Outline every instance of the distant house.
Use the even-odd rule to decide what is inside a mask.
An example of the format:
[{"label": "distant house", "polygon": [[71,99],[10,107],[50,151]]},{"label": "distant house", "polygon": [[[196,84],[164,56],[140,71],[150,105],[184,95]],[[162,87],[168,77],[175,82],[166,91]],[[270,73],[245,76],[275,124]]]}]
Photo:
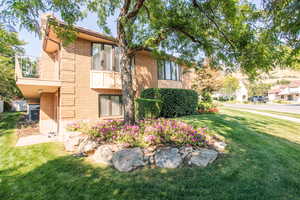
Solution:
[{"label": "distant house", "polygon": [[269,101],[270,100],[282,100],[294,102],[300,102],[300,80],[296,80],[298,81],[292,81],[289,85],[285,86],[281,86],[277,88],[274,88],[268,92]]},{"label": "distant house", "polygon": [[248,99],[248,90],[242,80],[240,80],[239,83],[239,87],[235,93],[236,99],[236,100],[241,102],[249,100]]},{"label": "distant house", "polygon": [[[28,102],[29,106],[30,120],[39,119],[40,133],[56,132],[63,133],[67,124],[75,120],[98,120],[119,118],[123,117],[121,74],[120,69],[120,50],[117,45],[116,39],[81,27],[76,27],[77,37],[75,41],[67,46],[62,45],[62,41],[58,38],[49,22],[50,18],[42,18],[42,43],[43,43],[41,56],[35,69],[25,73],[27,68],[22,66],[22,59],[16,59],[16,82],[21,91]],[[135,55],[132,63],[133,69],[132,75],[134,91],[137,98],[143,89],[150,88],[178,88],[191,89],[194,74],[193,70],[187,70],[185,66],[180,65],[170,60],[157,60],[152,54],[150,50],[141,50]],[[31,76],[33,70],[36,74]]]}]

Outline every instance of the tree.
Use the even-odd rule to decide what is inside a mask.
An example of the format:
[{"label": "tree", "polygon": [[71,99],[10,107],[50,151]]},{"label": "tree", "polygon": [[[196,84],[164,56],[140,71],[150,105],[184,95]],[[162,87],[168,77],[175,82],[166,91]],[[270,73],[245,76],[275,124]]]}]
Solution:
[{"label": "tree", "polygon": [[211,94],[212,92],[217,91],[223,86],[223,76],[220,71],[220,70],[212,68],[209,64],[206,64],[201,68],[196,69],[195,73],[195,77],[193,83],[192,88],[198,92],[198,94],[202,95],[203,93],[207,93]]},{"label": "tree", "polygon": [[239,84],[240,86],[239,80],[235,77],[231,75],[227,75],[224,80],[223,85],[222,92],[228,96],[232,97],[237,90],[239,89]]},{"label": "tree", "polygon": [[18,53],[20,53],[24,50],[21,48],[23,44],[24,46],[24,42],[20,41],[16,33],[6,30],[3,25],[0,24],[0,72],[1,70],[0,77],[0,99],[5,100],[3,101],[8,101],[18,96],[22,96],[16,85],[14,76],[15,76],[14,70],[15,56]]},{"label": "tree", "polygon": [[56,27],[58,37],[70,39],[73,31],[65,33],[72,29],[73,24],[85,16],[86,11],[97,13],[98,17],[97,21],[99,25],[105,32],[109,32],[106,22],[109,16],[119,13],[117,20],[117,44],[120,48],[121,54],[121,72],[125,122],[130,124],[134,123],[134,94],[132,84],[132,75],[130,61],[138,51],[151,48],[155,55],[163,57],[170,53],[179,57],[179,61],[191,66],[196,63],[200,66],[204,57],[209,57],[216,66],[225,65],[233,68],[237,66],[253,76],[258,74],[257,70],[270,70],[276,62],[280,61],[283,49],[278,47],[277,39],[262,28],[256,28],[263,16],[261,11],[257,10],[246,1],[226,0],[209,0],[205,1],[195,0],[83,0],[65,0],[61,1],[31,0],[24,1],[16,0],[3,0],[0,20],[14,24],[18,23],[23,27],[33,31],[39,31],[38,17],[40,13],[48,11],[59,13],[61,17],[67,24],[63,29]]}]

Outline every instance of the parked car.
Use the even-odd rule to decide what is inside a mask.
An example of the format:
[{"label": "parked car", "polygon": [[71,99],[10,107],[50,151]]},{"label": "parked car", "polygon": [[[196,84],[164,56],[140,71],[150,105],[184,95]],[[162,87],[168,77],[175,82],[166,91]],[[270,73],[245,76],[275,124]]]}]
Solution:
[{"label": "parked car", "polygon": [[268,100],[268,98],[264,96],[253,96],[248,99],[248,100],[254,103],[266,103]]}]

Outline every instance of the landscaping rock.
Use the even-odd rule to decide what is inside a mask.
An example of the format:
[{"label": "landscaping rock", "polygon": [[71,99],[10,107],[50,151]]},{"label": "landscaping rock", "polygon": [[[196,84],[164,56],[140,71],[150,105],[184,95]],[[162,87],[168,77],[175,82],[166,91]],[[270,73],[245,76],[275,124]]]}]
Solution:
[{"label": "landscaping rock", "polygon": [[182,159],[186,158],[187,156],[193,152],[193,147],[181,147],[179,150],[179,151],[181,155]]},{"label": "landscaping rock", "polygon": [[78,148],[80,144],[84,139],[85,137],[80,134],[82,133],[76,132],[68,132],[70,133],[66,133],[64,137],[64,144],[66,151],[74,152],[78,151]]},{"label": "landscaping rock", "polygon": [[182,159],[177,148],[162,148],[158,150],[155,155],[155,162],[158,167],[163,168],[176,168],[180,166],[182,162]]},{"label": "landscaping rock", "polygon": [[192,152],[191,157],[189,161],[190,166],[191,165],[195,165],[201,167],[205,167],[210,163],[211,163],[217,158],[218,154],[218,152],[214,150],[206,149],[202,149],[198,150],[194,150],[196,151]]},{"label": "landscaping rock", "polygon": [[214,141],[213,146],[216,150],[220,152],[224,152],[227,145],[226,143],[222,142],[215,142]]},{"label": "landscaping rock", "polygon": [[88,138],[85,138],[85,140],[81,142],[78,148],[79,153],[80,152],[87,153],[93,151],[98,147],[98,143]]},{"label": "landscaping rock", "polygon": [[107,165],[112,165],[112,158],[114,153],[112,145],[102,145],[98,147],[94,154],[92,158],[97,163],[101,163]]},{"label": "landscaping rock", "polygon": [[145,165],[143,155],[141,148],[133,148],[131,149],[124,149],[115,153],[112,158],[112,162],[114,167],[118,170],[122,172],[128,172],[133,170],[141,166],[143,166]]}]

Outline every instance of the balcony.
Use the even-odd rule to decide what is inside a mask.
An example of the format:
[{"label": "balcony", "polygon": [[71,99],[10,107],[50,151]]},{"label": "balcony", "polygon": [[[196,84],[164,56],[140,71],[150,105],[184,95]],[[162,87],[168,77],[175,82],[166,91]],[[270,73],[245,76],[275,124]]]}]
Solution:
[{"label": "balcony", "polygon": [[90,87],[93,89],[117,89],[121,90],[122,88],[121,80],[121,76],[120,72],[109,71],[105,71],[91,70],[90,73]]},{"label": "balcony", "polygon": [[15,73],[16,83],[18,87],[21,91],[25,98],[39,98],[41,93],[55,93],[61,85],[60,81],[56,80],[50,80],[42,79],[41,76],[41,72],[39,66],[39,59],[34,57],[24,56],[17,56],[15,60]]}]

